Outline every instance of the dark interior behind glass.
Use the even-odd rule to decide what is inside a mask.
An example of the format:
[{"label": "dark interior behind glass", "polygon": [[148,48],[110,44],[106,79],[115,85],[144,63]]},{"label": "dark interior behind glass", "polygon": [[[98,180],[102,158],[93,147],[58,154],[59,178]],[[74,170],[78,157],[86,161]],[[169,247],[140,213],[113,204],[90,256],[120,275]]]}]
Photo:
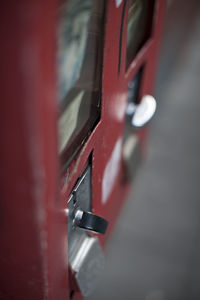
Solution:
[{"label": "dark interior behind glass", "polygon": [[127,68],[138,52],[145,43],[150,37],[152,31],[152,27],[154,11],[154,0],[130,0],[129,3],[128,17],[127,36],[127,47],[126,62],[126,66]]}]

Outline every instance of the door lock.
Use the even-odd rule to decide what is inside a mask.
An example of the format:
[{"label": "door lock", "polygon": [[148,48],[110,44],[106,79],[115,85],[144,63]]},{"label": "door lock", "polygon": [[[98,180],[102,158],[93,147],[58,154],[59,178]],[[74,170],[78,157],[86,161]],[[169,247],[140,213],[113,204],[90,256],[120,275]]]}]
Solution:
[{"label": "door lock", "polygon": [[68,200],[68,207],[67,211],[68,221],[68,258],[71,275],[76,282],[76,286],[81,293],[85,297],[92,293],[93,290],[98,282],[100,274],[102,273],[104,264],[104,256],[98,237],[94,237],[88,233],[91,232],[105,234],[108,224],[107,220],[93,213],[91,204],[92,196],[91,180],[92,176],[92,170],[91,165],[88,165],[84,172],[78,180],[71,193]]},{"label": "door lock", "polygon": [[74,220],[74,224],[80,228],[91,231],[97,233],[101,234],[105,234],[106,231],[108,226],[108,221],[101,217],[90,212],[83,211],[78,209],[75,214]]}]

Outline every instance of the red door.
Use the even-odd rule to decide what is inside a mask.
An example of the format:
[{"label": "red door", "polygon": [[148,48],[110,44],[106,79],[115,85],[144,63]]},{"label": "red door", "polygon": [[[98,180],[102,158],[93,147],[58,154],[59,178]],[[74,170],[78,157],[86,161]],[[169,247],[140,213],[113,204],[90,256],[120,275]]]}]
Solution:
[{"label": "red door", "polygon": [[80,296],[80,291],[86,296],[94,286],[103,263],[103,254],[101,249],[113,227],[127,193],[139,159],[143,152],[147,127],[142,128],[142,100],[149,102],[145,96],[152,95],[156,61],[164,9],[164,1],[102,1],[68,1],[61,4],[56,1],[22,1],[2,4],[1,15],[1,114],[1,213],[1,247],[0,251],[1,265],[1,299],[67,299]]}]

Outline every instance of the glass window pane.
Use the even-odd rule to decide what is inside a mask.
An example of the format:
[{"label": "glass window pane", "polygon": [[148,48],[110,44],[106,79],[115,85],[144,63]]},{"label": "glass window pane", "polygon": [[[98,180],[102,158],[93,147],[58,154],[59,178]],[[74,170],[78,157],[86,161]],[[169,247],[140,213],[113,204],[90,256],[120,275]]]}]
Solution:
[{"label": "glass window pane", "polygon": [[60,153],[66,152],[63,155],[66,162],[78,149],[86,137],[93,128],[100,116],[101,75],[102,56],[103,12],[103,1],[93,0],[69,0],[61,7],[60,18],[60,22],[58,38],[58,89],[60,100],[60,110],[61,110],[59,122],[59,149]]},{"label": "glass window pane", "polygon": [[127,36],[127,51],[126,62],[127,68],[131,62],[141,48],[150,36],[151,34],[153,17],[154,7],[154,0],[130,0],[129,3],[128,17]]}]

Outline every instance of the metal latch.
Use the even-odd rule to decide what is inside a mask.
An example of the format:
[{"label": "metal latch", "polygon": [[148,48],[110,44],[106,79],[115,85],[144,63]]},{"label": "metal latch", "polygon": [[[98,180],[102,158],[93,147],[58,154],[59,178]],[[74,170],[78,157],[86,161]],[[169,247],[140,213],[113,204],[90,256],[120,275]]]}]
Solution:
[{"label": "metal latch", "polygon": [[92,198],[91,183],[91,166],[89,165],[85,170],[70,194],[68,202],[68,252],[69,266],[71,270],[71,273],[75,280],[81,292],[84,297],[88,296],[93,290],[98,282],[99,276],[102,272],[104,264],[104,256],[98,238],[90,235],[90,232],[105,234],[108,224],[107,220],[99,216],[92,213],[91,198]]},{"label": "metal latch", "polygon": [[140,103],[138,104],[133,103],[135,102],[131,102],[127,105],[127,109],[126,112],[128,116],[131,116],[131,125],[134,127],[132,128],[138,129],[143,127],[146,125],[147,125],[154,115],[156,110],[156,101],[154,97],[150,95],[144,95],[142,98]]}]

